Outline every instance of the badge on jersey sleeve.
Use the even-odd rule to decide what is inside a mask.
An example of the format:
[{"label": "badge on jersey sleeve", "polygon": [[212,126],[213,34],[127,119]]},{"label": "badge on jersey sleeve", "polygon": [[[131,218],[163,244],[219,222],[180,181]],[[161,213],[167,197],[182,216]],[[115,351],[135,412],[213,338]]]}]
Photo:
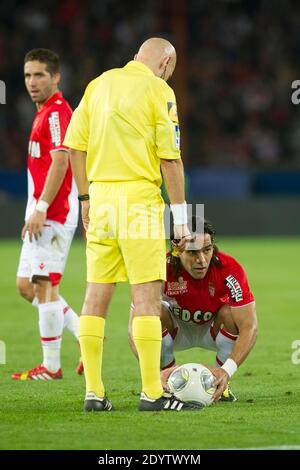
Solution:
[{"label": "badge on jersey sleeve", "polygon": [[168,109],[168,113],[170,118],[173,123],[177,123],[178,125],[178,116],[176,103],[172,102],[167,102]]},{"label": "badge on jersey sleeve", "polygon": [[168,114],[170,118],[174,125],[175,145],[175,146],[178,151],[180,148],[180,133],[178,117],[176,102],[167,102],[168,110]]}]

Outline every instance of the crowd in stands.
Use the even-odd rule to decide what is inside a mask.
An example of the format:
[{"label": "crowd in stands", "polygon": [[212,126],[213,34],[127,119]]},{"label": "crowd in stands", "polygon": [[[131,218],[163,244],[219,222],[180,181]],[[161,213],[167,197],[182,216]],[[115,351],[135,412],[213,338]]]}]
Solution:
[{"label": "crowd in stands", "polygon": [[[187,71],[187,104],[186,108],[187,158],[189,166],[264,168],[300,167],[300,109],[291,102],[291,83],[300,77],[300,2],[293,0],[188,0],[185,4]],[[0,130],[1,148],[0,169],[21,169],[26,167],[28,135],[35,109],[26,92],[23,80],[23,61],[26,51],[36,47],[45,47],[58,51],[62,62],[62,74],[61,89],[73,107],[77,105],[87,83],[106,69],[123,65],[132,58],[139,43],[151,36],[162,35],[172,41],[176,35],[162,15],[168,15],[168,8],[174,8],[169,0],[163,9],[161,0],[55,0],[7,0],[0,5],[0,79],[6,82],[6,105],[0,105]]]}]

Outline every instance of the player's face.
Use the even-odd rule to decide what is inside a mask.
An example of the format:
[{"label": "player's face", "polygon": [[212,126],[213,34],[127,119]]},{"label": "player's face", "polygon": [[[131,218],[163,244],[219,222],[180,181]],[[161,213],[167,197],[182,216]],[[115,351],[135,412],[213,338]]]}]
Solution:
[{"label": "player's face", "polygon": [[205,234],[203,235],[197,235],[194,242],[190,244],[187,244],[186,249],[180,256],[181,263],[185,270],[195,279],[203,279],[208,271],[213,254],[213,246],[210,234]]},{"label": "player's face", "polygon": [[59,74],[51,75],[47,70],[47,65],[35,60],[26,62],[24,66],[24,70],[25,82],[26,88],[33,102],[34,102],[38,105],[42,105],[45,102],[56,92],[59,80]]}]

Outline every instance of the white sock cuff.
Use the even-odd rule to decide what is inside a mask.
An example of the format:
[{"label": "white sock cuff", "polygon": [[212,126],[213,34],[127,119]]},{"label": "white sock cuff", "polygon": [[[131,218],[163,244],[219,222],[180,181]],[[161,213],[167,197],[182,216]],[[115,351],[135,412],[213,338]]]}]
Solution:
[{"label": "white sock cuff", "polygon": [[224,328],[220,328],[219,333],[224,337],[230,340],[235,341],[236,341],[239,335],[234,335],[228,332]]},{"label": "white sock cuff", "polygon": [[41,313],[47,313],[47,312],[55,310],[60,309],[62,308],[61,301],[59,300],[57,301],[49,302],[41,304],[38,305],[39,311]]}]

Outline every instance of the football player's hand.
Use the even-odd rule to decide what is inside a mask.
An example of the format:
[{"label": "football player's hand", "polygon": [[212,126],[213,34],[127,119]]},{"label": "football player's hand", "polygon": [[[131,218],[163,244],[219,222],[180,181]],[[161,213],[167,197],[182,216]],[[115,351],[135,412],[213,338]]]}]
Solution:
[{"label": "football player's hand", "polygon": [[89,200],[85,201],[81,201],[81,212],[82,222],[85,230],[87,231],[89,223],[89,211],[90,205]]},{"label": "football player's hand", "polygon": [[229,376],[225,370],[221,368],[206,366],[212,373],[215,377],[215,381],[213,382],[213,386],[217,387],[216,388],[213,398],[214,402],[217,402],[221,397],[227,386],[229,380]]},{"label": "football player's hand", "polygon": [[180,366],[178,366],[176,365],[169,368],[165,369],[161,371],[161,380],[163,389],[168,392],[170,391],[167,382],[169,377],[174,370]]},{"label": "football player's hand", "polygon": [[30,243],[31,241],[32,243],[33,237],[37,240],[41,235],[43,226],[46,219],[46,212],[41,212],[37,210],[34,211],[34,212],[25,224],[22,230],[21,238],[24,240],[26,232],[27,231],[28,231]]}]

